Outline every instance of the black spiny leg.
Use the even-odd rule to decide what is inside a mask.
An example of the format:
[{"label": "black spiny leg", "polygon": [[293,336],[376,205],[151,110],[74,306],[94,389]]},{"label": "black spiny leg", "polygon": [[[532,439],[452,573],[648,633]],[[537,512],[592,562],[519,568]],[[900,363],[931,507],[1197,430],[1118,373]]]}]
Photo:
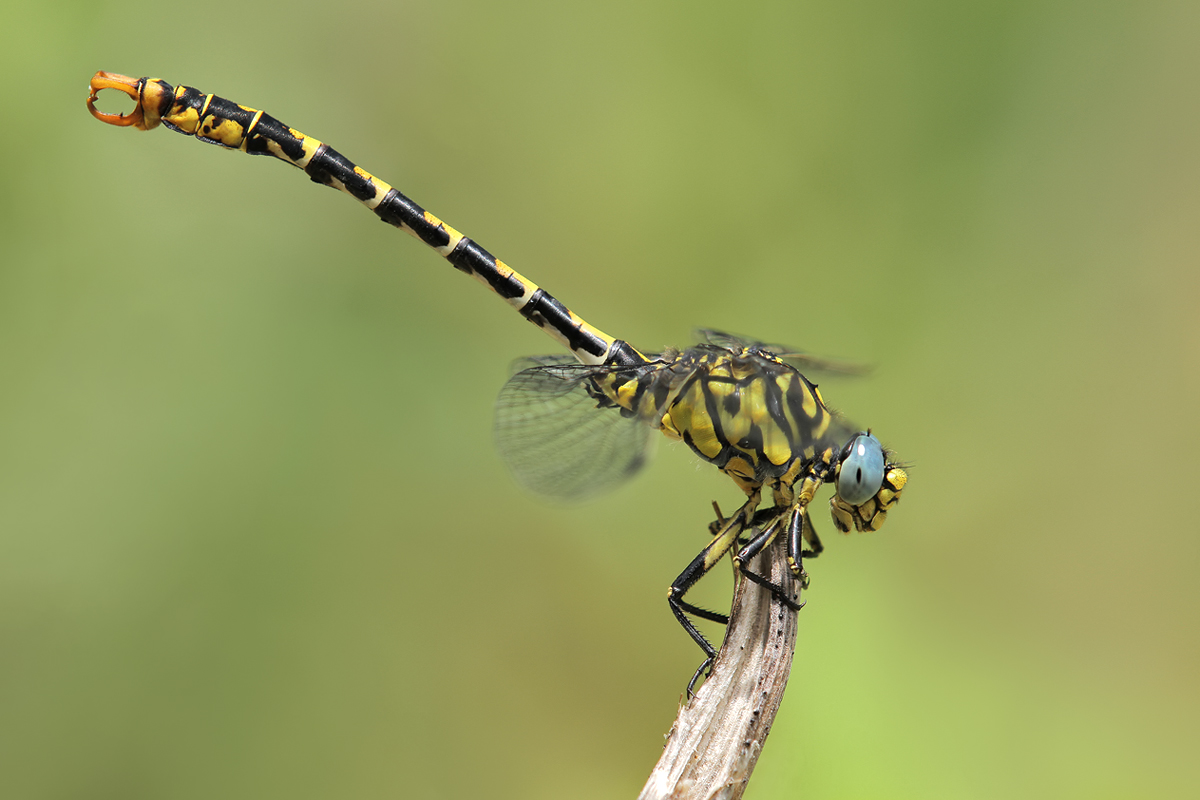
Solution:
[{"label": "black spiny leg", "polygon": [[687,615],[723,624],[729,623],[726,615],[700,608],[683,600],[684,594],[702,578],[731,548],[754,517],[754,511],[760,501],[760,491],[754,490],[743,505],[733,516],[725,520],[710,542],[672,583],[668,591],[668,601],[672,611],[683,628],[705,653],[705,659],[688,683],[688,696],[692,696],[695,683],[711,666],[717,652]]},{"label": "black spiny leg", "polygon": [[[803,558],[816,558],[823,550],[823,546],[812,524],[807,511],[807,505],[794,510],[788,525],[787,538],[787,562],[790,570],[800,580],[802,588],[808,588],[808,576],[803,567]],[[803,549],[806,540],[812,548],[808,550]]]},{"label": "black spiny leg", "polygon": [[[760,509],[755,513],[745,528],[758,529],[768,522],[772,521],[779,516],[783,508],[779,505]],[[727,521],[721,511],[717,502],[713,501],[712,505],[716,515],[716,519],[708,525],[710,535],[715,536]],[[754,536],[750,535],[740,535],[736,544],[739,550],[747,545]],[[735,563],[735,573],[738,567]]]},{"label": "black spiny leg", "polygon": [[[782,521],[782,517],[777,516],[769,525],[751,539],[737,554],[734,558],[734,562],[737,567],[746,578],[771,591],[774,596],[794,611],[798,611],[804,606],[803,602],[798,603],[789,597],[783,587],[774,583],[767,578],[751,570],[747,564],[775,539],[778,534]],[[797,511],[793,510],[791,516],[795,517]],[[789,530],[792,523],[789,519]]]}]

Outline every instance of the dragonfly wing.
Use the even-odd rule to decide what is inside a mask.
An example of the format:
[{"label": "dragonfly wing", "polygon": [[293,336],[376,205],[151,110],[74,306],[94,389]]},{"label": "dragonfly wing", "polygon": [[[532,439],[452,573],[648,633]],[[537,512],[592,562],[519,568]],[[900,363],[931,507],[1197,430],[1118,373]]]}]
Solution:
[{"label": "dragonfly wing", "polygon": [[588,391],[592,378],[613,368],[581,365],[569,358],[545,357],[525,360],[521,364],[533,364],[514,375],[502,389],[496,403],[495,438],[499,452],[519,482],[536,493],[560,499],[579,499],[608,490],[634,475],[647,461],[653,429],[641,420],[624,416],[619,408],[607,407]]},{"label": "dragonfly wing", "polygon": [[768,352],[797,369],[806,376],[859,377],[869,374],[871,367],[836,359],[828,359],[808,354],[801,350],[777,343],[767,343],[757,340],[711,329],[697,329],[697,338],[702,342],[736,352],[742,348],[763,350]]},{"label": "dragonfly wing", "polygon": [[695,330],[695,337],[699,342],[734,351],[755,346],[764,347],[763,342],[712,329],[700,328]]}]

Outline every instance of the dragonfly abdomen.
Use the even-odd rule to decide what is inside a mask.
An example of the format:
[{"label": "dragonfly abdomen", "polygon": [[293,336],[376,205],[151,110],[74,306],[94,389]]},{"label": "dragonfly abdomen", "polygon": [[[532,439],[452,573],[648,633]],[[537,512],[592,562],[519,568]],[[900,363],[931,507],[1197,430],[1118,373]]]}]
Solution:
[{"label": "dragonfly abdomen", "polygon": [[[101,121],[148,130],[162,123],[171,129],[209,143],[258,155],[269,155],[303,170],[315,182],[336,188],[358,200],[386,222],[409,233],[443,256],[457,269],[476,278],[567,349],[584,365],[624,365],[644,363],[646,359],[629,345],[590,325],[545,291],[388,184],[380,180],[325,143],[292,128],[263,112],[187,86],[175,86],[156,78],[135,79],[102,71],[92,79],[89,107]],[[121,90],[138,101],[134,113],[116,116],[97,111],[93,104],[97,91],[108,88]]]}]

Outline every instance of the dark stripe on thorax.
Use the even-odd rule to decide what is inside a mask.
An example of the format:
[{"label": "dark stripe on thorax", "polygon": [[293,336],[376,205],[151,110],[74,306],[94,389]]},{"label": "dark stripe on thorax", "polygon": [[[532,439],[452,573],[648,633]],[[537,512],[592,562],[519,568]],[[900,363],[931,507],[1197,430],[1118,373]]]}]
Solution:
[{"label": "dark stripe on thorax", "polygon": [[[798,385],[794,391],[788,393],[786,401],[797,426],[801,428],[797,432],[798,442],[792,447],[795,451],[814,444],[814,433],[828,412],[817,396],[814,385],[800,374]],[[809,415],[804,408],[805,392],[811,398],[815,407],[815,414]]]},{"label": "dark stripe on thorax", "polygon": [[767,411],[777,427],[783,431],[787,437],[789,449],[793,455],[797,449],[797,435],[799,431],[794,431],[786,416],[783,408],[784,402],[783,391],[774,377],[768,373],[761,376],[765,386],[764,397]]},{"label": "dark stripe on thorax", "polygon": [[717,440],[722,446],[722,452],[723,460],[728,461],[728,449],[735,443],[730,442],[724,430],[719,403],[714,392],[709,387],[709,383],[735,383],[729,379],[722,376],[711,376],[707,371],[703,371],[700,378],[701,382],[701,394],[704,398],[705,408],[712,423],[714,434]]}]

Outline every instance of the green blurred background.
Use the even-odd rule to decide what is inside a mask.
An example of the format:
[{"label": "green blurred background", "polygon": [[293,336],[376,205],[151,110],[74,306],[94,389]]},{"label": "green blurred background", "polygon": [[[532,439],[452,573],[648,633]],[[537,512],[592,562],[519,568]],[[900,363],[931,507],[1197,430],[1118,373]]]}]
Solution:
[{"label": "green blurred background", "polygon": [[[0,793],[2,798],[633,798],[654,762],[698,653],[667,611],[664,588],[702,545],[711,499],[736,504],[733,484],[680,447],[665,446],[642,478],[594,503],[553,508],[515,488],[491,446],[491,405],[513,358],[554,349],[536,329],[411,240],[286,166],[198,145],[175,134],[106,128],[85,113],[86,82],[98,68],[189,84],[265,110],[337,147],[523,271],[603,329],[648,348],[689,342],[693,326],[714,326],[878,365],[869,380],[824,383],[826,397],[914,463],[908,493],[882,533],[842,538],[819,513],[828,548],[813,570],[791,687],[747,796],[755,798],[1180,798],[1200,784],[1200,588],[1195,455],[1200,449],[1199,7],[1193,2],[615,3],[358,2],[327,4],[16,2],[0,10],[4,165],[0,207]],[[696,598],[726,605],[731,582],[723,568]]]}]

